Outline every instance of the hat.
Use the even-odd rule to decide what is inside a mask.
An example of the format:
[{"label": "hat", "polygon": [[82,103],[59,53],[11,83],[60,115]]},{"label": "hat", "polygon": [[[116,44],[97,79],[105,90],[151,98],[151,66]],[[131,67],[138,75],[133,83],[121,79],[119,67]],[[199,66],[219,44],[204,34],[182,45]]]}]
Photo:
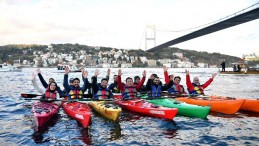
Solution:
[{"label": "hat", "polygon": [[139,79],[141,78],[139,76],[135,76],[134,79],[134,80]]},{"label": "hat", "polygon": [[70,78],[69,82],[72,83],[73,83],[74,79],[75,78]]},{"label": "hat", "polygon": [[75,78],[74,77],[73,82],[76,80],[78,80],[80,83],[80,79],[79,78]]}]

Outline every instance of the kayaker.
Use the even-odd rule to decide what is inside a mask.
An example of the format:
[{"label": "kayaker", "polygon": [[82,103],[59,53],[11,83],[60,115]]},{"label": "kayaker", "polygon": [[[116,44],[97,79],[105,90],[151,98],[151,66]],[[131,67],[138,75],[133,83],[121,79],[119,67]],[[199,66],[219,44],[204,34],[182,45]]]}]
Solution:
[{"label": "kayaker", "polygon": [[84,80],[84,84],[83,87],[80,87],[80,79],[78,78],[74,78],[73,83],[73,84],[71,87],[68,83],[68,75],[70,70],[67,66],[65,69],[65,72],[63,85],[68,94],[66,95],[71,99],[82,98],[83,93],[87,90],[87,87],[88,89],[90,85],[87,78],[88,77],[88,73],[89,72],[85,71],[82,72]]},{"label": "kayaker", "polygon": [[[134,83],[132,84],[137,85],[140,83],[140,77],[139,76],[135,76],[134,79]],[[143,85],[140,90],[141,93],[146,92],[146,87],[147,86]]]},{"label": "kayaker", "polygon": [[119,69],[118,74],[118,86],[122,93],[123,100],[124,99],[132,99],[136,98],[139,90],[140,90],[144,83],[145,81],[146,73],[145,69],[143,72],[143,76],[139,84],[138,85],[134,85],[133,83],[133,79],[129,77],[127,78],[126,79],[126,84],[124,85],[122,84],[121,79],[122,72],[121,69]]},{"label": "kayaker", "polygon": [[150,91],[152,89],[148,88],[151,87],[149,86],[153,84],[153,80],[154,80],[156,76],[157,78],[157,74],[151,74],[148,80],[147,79],[146,87],[146,91]]},{"label": "kayaker", "polygon": [[[55,82],[54,78],[49,78],[49,83],[48,83],[46,82],[41,73],[41,71],[42,70],[38,69],[36,70],[41,83],[42,83],[43,87],[46,88],[48,87],[48,84],[52,82]],[[64,96],[63,91],[59,88],[61,87],[57,86],[57,90],[61,96]]]},{"label": "kayaker", "polygon": [[97,83],[97,77],[99,73],[98,74],[98,70],[96,70],[94,76],[92,78],[92,85],[94,97],[93,95],[94,100],[95,99],[113,99],[113,95],[111,91],[107,88],[108,86],[108,80],[107,78],[103,78],[101,81],[101,83]]},{"label": "kayaker", "polygon": [[41,101],[52,101],[56,99],[60,99],[60,95],[57,90],[57,86],[56,82],[51,82],[49,83],[47,88],[46,89],[42,88],[39,87],[36,81],[36,76],[33,72],[32,79],[32,84],[37,91],[42,94]]},{"label": "kayaker", "polygon": [[[121,92],[118,86],[118,75],[114,75],[113,78],[114,82],[110,84],[108,88],[109,88],[110,91],[111,89],[112,93],[120,93],[121,93]],[[121,84],[126,85],[124,83]]]},{"label": "kayaker", "polygon": [[197,95],[202,94],[200,95],[204,95],[204,89],[210,85],[210,84],[213,80],[217,74],[218,73],[213,73],[211,78],[206,82],[204,84],[200,84],[199,79],[198,77],[194,77],[192,84],[191,82],[189,72],[188,70],[185,70],[186,74],[186,82],[187,88],[189,92],[189,94]]},{"label": "kayaker", "polygon": [[178,76],[177,76],[173,78],[175,79],[174,80],[169,82],[167,88],[168,86],[168,93],[170,94],[174,94],[172,95],[178,94],[183,95],[181,94],[186,94],[185,90],[184,89],[183,85],[180,84],[181,80],[182,79]]},{"label": "kayaker", "polygon": [[162,82],[161,82],[159,77],[157,75],[152,82],[148,82],[146,85],[147,90],[148,92],[148,96],[151,97],[161,97],[162,91],[166,91],[167,89],[167,87],[162,85]]},{"label": "kayaker", "polygon": [[181,80],[182,79],[178,76],[174,77],[174,75],[173,74],[169,75],[168,76],[167,68],[164,66],[163,65],[164,75],[165,81],[168,89],[168,93],[171,94],[175,95],[176,94],[186,94],[186,93],[183,86],[180,84]]}]

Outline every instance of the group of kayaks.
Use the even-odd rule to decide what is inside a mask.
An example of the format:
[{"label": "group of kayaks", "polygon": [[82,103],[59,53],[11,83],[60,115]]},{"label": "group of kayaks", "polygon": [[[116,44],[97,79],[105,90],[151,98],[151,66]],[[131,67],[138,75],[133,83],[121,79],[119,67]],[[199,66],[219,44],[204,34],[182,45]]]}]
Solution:
[{"label": "group of kayaks", "polygon": [[143,115],[166,119],[171,120],[177,115],[200,118],[206,119],[210,111],[226,114],[234,114],[240,110],[245,110],[259,113],[259,99],[241,99],[218,96],[213,96],[183,97],[177,97],[173,99],[167,97],[155,98],[151,98],[146,94],[142,95],[140,99],[122,100],[120,93],[114,96],[114,101],[92,101],[85,103],[81,101],[72,102],[68,100],[61,103],[55,103],[37,102],[33,104],[32,109],[34,118],[37,126],[41,126],[52,118],[59,110],[60,106],[62,106],[67,115],[78,121],[86,128],[90,125],[92,112],[91,108],[103,116],[113,121],[117,121],[121,112],[121,107],[127,110],[135,112]]}]

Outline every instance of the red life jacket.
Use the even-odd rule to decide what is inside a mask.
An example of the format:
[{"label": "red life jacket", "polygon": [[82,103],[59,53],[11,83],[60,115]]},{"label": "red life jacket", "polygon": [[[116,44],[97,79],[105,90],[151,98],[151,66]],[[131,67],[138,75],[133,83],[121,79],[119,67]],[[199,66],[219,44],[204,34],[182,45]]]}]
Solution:
[{"label": "red life jacket", "polygon": [[48,90],[46,90],[45,94],[45,98],[48,99],[48,98],[55,99],[56,99],[57,93],[57,91],[53,92],[51,92]]},{"label": "red life jacket", "polygon": [[129,98],[133,99],[136,98],[137,94],[136,86],[125,86],[125,89],[123,93],[122,94],[123,98]]}]

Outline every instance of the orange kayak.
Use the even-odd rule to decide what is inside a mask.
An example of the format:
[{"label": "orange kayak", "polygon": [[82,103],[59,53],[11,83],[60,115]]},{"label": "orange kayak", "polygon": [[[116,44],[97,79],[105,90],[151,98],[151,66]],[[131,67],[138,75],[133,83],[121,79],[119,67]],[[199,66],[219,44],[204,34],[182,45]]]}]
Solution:
[{"label": "orange kayak", "polygon": [[211,111],[227,114],[235,114],[241,107],[245,101],[245,99],[228,98],[228,97],[219,96],[211,95],[213,96],[189,97],[178,97],[174,99],[185,102],[191,104],[205,106],[211,106]]},{"label": "orange kayak", "polygon": [[243,110],[255,112],[259,112],[259,99],[246,99],[244,103],[241,107],[241,110]]}]

